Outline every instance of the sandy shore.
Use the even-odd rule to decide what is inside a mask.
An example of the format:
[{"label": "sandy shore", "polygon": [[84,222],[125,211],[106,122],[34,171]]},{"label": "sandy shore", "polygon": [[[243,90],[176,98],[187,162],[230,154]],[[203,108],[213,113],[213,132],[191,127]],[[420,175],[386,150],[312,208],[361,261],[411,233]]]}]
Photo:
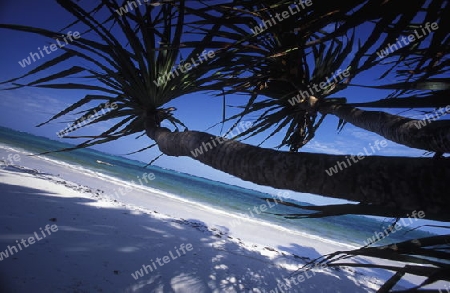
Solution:
[{"label": "sandy shore", "polygon": [[[277,227],[250,219],[244,219],[238,227],[230,227],[229,223],[236,218],[232,215],[161,193],[134,189],[125,196],[115,198],[111,196],[121,185],[69,167],[62,168],[54,162],[37,157],[27,157],[22,154],[20,164],[5,166],[0,171],[0,224],[0,250],[3,254],[0,263],[0,292],[355,292],[374,292],[386,275],[318,267],[306,272],[292,276],[294,271],[312,259],[331,252],[350,249],[346,245]],[[12,152],[3,148],[3,153]]]}]

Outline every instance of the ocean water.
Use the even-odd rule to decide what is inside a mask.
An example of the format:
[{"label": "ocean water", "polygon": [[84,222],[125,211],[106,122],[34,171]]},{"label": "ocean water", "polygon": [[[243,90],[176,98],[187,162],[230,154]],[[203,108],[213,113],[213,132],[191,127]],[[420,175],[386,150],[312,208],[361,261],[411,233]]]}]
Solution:
[{"label": "ocean water", "polygon": [[[149,166],[144,169],[145,163],[119,156],[113,155],[90,149],[80,149],[68,152],[51,153],[45,156],[52,160],[94,171],[101,176],[127,182],[136,181],[146,172],[155,174],[155,179],[151,181],[151,188],[157,189],[173,196],[196,202],[214,209],[235,214],[244,218],[250,218],[297,232],[359,247],[363,246],[365,241],[377,232],[382,232],[393,219],[376,219],[369,217],[351,215],[313,219],[288,219],[275,214],[292,214],[309,211],[273,203],[271,208],[259,214],[255,212],[254,208],[267,203],[264,198],[276,197],[276,194],[268,194],[183,173],[154,166]],[[0,143],[25,150],[34,154],[71,147],[72,145],[29,134],[0,127]],[[400,231],[392,234],[376,244],[385,244],[434,235],[429,232],[418,229],[405,233],[408,229],[404,228]],[[292,199],[285,199],[287,201],[303,205],[311,205]],[[96,161],[101,161],[109,164],[100,164]],[[405,223],[409,223],[406,219]]]}]

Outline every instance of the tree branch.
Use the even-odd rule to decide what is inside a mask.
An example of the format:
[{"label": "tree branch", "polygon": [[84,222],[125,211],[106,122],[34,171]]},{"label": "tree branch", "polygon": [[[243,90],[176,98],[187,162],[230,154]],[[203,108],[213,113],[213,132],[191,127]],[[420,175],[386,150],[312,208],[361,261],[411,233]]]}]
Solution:
[{"label": "tree branch", "polygon": [[[329,197],[359,202],[370,205],[374,205],[400,209],[410,212],[414,210],[423,210],[429,219],[450,220],[447,182],[450,177],[450,159],[444,158],[440,159],[395,157],[367,156],[357,160],[355,156],[334,155],[307,153],[293,153],[261,148],[235,141],[229,140],[206,133],[197,131],[171,132],[166,128],[148,128],[146,134],[156,142],[163,153],[170,156],[187,156],[212,167],[247,181],[276,188],[316,194]],[[335,166],[337,173],[329,175],[326,171]],[[195,150],[203,150],[201,154]]]},{"label": "tree branch", "polygon": [[406,146],[413,148],[421,149],[439,153],[450,153],[450,127],[448,121],[439,121],[431,122],[428,120],[416,120],[394,115],[379,111],[367,111],[346,105],[339,105],[326,104],[318,109],[321,114],[331,114],[336,116],[341,119],[358,127],[379,134],[387,139]]}]

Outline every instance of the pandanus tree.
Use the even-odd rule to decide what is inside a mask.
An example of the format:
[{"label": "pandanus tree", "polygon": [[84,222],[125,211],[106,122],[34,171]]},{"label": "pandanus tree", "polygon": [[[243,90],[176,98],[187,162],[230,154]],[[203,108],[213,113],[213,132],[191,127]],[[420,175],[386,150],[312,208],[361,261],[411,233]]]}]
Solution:
[{"label": "pandanus tree", "polygon": [[[378,55],[374,53],[386,47],[401,35],[411,33],[417,26],[412,21],[425,5],[421,1],[415,2],[414,13],[402,13],[402,6],[397,2],[357,2],[364,5],[352,15],[347,15],[355,6],[315,5],[310,12],[306,9],[275,24],[274,15],[288,11],[288,2],[271,1],[256,4],[246,1],[236,1],[231,5],[217,5],[211,8],[228,16],[226,30],[220,34],[227,37],[228,51],[234,50],[234,66],[221,69],[220,73],[227,73],[218,84],[227,89],[225,94],[246,93],[249,97],[242,112],[230,118],[239,121],[248,114],[260,113],[257,123],[242,135],[249,137],[274,127],[268,137],[286,128],[286,135],[280,146],[288,146],[295,151],[314,137],[314,133],[327,114],[337,115],[343,124],[349,123],[381,135],[397,143],[442,154],[449,151],[449,130],[447,121],[432,123],[420,129],[416,127],[418,121],[380,111],[364,111],[340,98],[333,98],[335,94],[349,86],[354,76],[379,64]],[[370,157],[331,177],[323,170],[339,161],[346,161],[349,157],[303,153],[292,154],[252,146],[233,141],[223,143],[201,156],[194,156],[191,151],[202,143],[211,140],[208,133],[171,133],[168,129],[147,127],[147,135],[154,139],[163,153],[174,156],[189,156],[215,168],[259,184],[357,201],[362,204],[335,207],[334,213],[358,213],[394,216],[404,216],[408,210],[421,209],[427,212],[427,217],[435,219],[448,219],[444,212],[449,203],[444,186],[448,171],[448,159],[433,160],[422,158]],[[420,66],[416,71],[425,73],[417,76],[408,72],[404,82],[377,87],[398,90],[397,96],[378,101],[379,108],[388,108],[396,101],[403,101],[408,108],[424,108],[445,106],[444,96],[449,87],[448,80],[430,78],[444,72],[446,67],[444,55],[448,40],[444,33],[433,35],[432,46],[422,49],[419,43],[392,53],[393,65],[399,65],[395,58]],[[371,35],[359,45],[351,60],[346,60],[353,51],[355,26],[376,20],[377,23],[366,28]],[[308,96],[308,91],[340,69],[348,70],[347,76]],[[431,3],[424,19],[435,19],[441,26],[445,21],[436,3]],[[334,25],[332,33],[321,29],[328,25]],[[308,54],[313,56],[313,67],[308,61]]]},{"label": "pandanus tree", "polygon": [[[294,151],[311,140],[327,113],[339,117],[342,124],[349,123],[380,135],[390,140],[407,146],[435,152],[437,157],[449,150],[449,122],[444,120],[419,128],[419,121],[381,111],[364,111],[334,95],[349,87],[354,76],[388,61],[379,59],[378,52],[396,42],[403,35],[409,35],[421,27],[419,23],[415,24],[412,20],[418,16],[430,25],[429,20],[434,19],[438,28],[445,24],[443,13],[450,7],[439,1],[425,4],[422,0],[412,3],[414,9],[402,14],[403,5],[395,1],[357,1],[361,7],[349,15],[354,6],[328,4],[315,2],[309,11],[307,6],[298,13],[275,23],[275,15],[280,15],[288,10],[286,3],[273,1],[255,4],[242,0],[242,9],[222,5],[218,9],[237,19],[257,17],[246,22],[247,29],[242,30],[242,25],[232,26],[228,37],[241,45],[245,39],[253,45],[254,50],[241,50],[239,64],[253,64],[245,78],[226,79],[223,84],[234,83],[228,93],[244,92],[250,96],[242,112],[229,119],[242,119],[245,115],[260,113],[256,125],[243,134],[250,136],[271,129],[270,137],[282,129],[286,129],[286,136],[279,146],[289,146]],[[302,153],[285,160],[290,162],[270,160],[266,164],[271,170],[265,172],[264,180],[274,179],[269,185],[281,187],[289,184],[289,188],[304,191],[353,200],[371,205],[364,210],[377,209],[389,213],[386,208],[413,208],[415,200],[424,202],[423,197],[427,195],[426,204],[421,205],[422,209],[436,199],[445,206],[449,202],[442,184],[443,177],[448,176],[448,160],[389,158],[374,157],[331,178],[322,170],[337,160],[345,161],[348,156],[311,156],[314,160],[306,161],[308,154]],[[448,34],[441,31],[433,34],[429,46],[424,45],[421,39],[392,53],[389,57],[389,68],[381,75],[381,79],[401,63],[415,69],[398,72],[400,78],[406,78],[402,82],[372,87],[376,89],[392,89],[396,91],[393,96],[376,102],[356,105],[383,108],[389,108],[401,101],[405,108],[425,109],[446,106],[445,97],[450,85],[448,79],[434,77],[444,73],[449,64],[444,53],[448,48]],[[358,50],[354,50],[355,30],[362,25],[364,31],[358,30],[356,34],[366,33],[368,37],[358,39]],[[338,78],[322,87],[322,83],[339,71]],[[240,69],[231,68],[229,73],[236,75]],[[274,171],[268,166],[281,166]],[[431,178],[423,175],[425,169]],[[373,173],[382,175],[376,179]],[[249,30],[254,33],[249,37]]]},{"label": "pandanus tree", "polygon": [[[75,16],[76,20],[64,29],[82,27],[81,38],[62,49],[63,53],[21,76],[2,82],[5,90],[27,86],[94,91],[38,126],[60,118],[85,106],[90,107],[71,123],[75,130],[81,121],[89,120],[84,126],[111,120],[115,125],[98,135],[84,136],[64,136],[68,138],[86,138],[84,142],[68,150],[110,142],[128,135],[146,136],[155,142],[140,151],[156,146],[165,155],[190,157],[212,167],[257,184],[349,200],[360,203],[317,207],[297,207],[312,209],[315,213],[300,213],[290,217],[311,217],[356,214],[401,217],[413,210],[423,210],[427,218],[448,221],[450,204],[446,187],[450,172],[450,160],[441,154],[450,152],[450,131],[448,120],[436,121],[419,128],[415,126],[419,121],[389,113],[394,108],[428,110],[448,105],[449,80],[441,76],[448,71],[449,37],[447,31],[450,6],[448,1],[410,1],[406,10],[402,1],[364,0],[337,2],[320,0],[299,2],[279,0],[253,2],[236,0],[232,2],[140,1],[145,5],[131,9],[129,1],[103,0],[91,10],[83,9],[73,0],[56,0],[61,6]],[[282,130],[286,133],[278,148],[288,147],[290,151],[281,151],[224,139],[205,132],[188,130],[168,103],[187,94],[212,91],[220,95],[243,94],[242,112],[222,120],[238,123],[249,115],[258,115],[255,125],[239,136],[244,139],[265,132],[268,139]],[[370,156],[331,177],[324,171],[340,161],[347,161],[348,156],[299,152],[301,148],[314,138],[316,131],[330,114],[340,119],[339,128],[349,123],[406,146],[436,153],[435,158],[390,157]],[[344,90],[356,86],[393,90],[390,96],[372,102],[358,103],[337,95]],[[357,75],[379,66],[385,69],[380,80],[396,71],[399,82],[380,85],[356,85],[351,82]],[[411,34],[423,24],[436,22],[439,29],[380,58],[379,52],[397,42],[399,37]],[[48,38],[56,38],[63,32],[18,25],[0,24],[1,28],[38,34]],[[450,259],[445,253],[430,253],[427,248],[401,244],[403,254]],[[396,271],[407,272],[416,271],[432,280],[443,270],[422,271],[415,267]],[[70,64],[67,69],[33,80],[37,73],[50,71],[60,64]],[[213,140],[215,147],[202,154],[194,154],[193,149]],[[95,113],[113,103],[118,105],[104,115],[88,120]],[[66,77],[75,77],[84,81],[96,81],[95,85],[67,82]],[[447,243],[446,237],[424,241],[431,245]],[[444,270],[448,269],[443,263],[427,262]],[[172,124],[174,129],[160,126],[165,119]],[[333,80],[327,78],[339,71],[346,72]],[[395,259],[394,255],[384,252],[379,257]],[[193,66],[190,61],[201,57],[203,61]],[[403,257],[404,261],[421,262],[415,258]],[[352,254],[375,253],[367,249]],[[361,108],[376,108],[372,112]],[[73,65],[73,60],[84,61]]]},{"label": "pandanus tree", "polygon": [[[390,54],[388,71],[405,64],[414,70],[398,70],[405,81],[376,87],[396,90],[394,96],[371,103],[347,103],[345,98],[335,98],[336,93],[350,86],[354,76],[380,64],[376,52],[388,46],[401,35],[410,33],[419,26],[413,20],[420,14],[423,21],[435,20],[441,28],[446,26],[445,12],[449,9],[447,2],[435,1],[425,4],[421,1],[414,1],[413,10],[404,13],[402,4],[395,1],[355,1],[342,5],[318,2],[298,10],[296,14],[275,23],[273,16],[288,10],[290,1],[266,1],[256,4],[246,1],[189,7],[182,1],[151,2],[128,13],[118,12],[128,4],[104,0],[90,12],[85,10],[71,0],[56,1],[78,19],[68,27],[84,25],[86,30],[72,46],[63,48],[63,54],[39,66],[23,76],[2,82],[11,89],[26,86],[53,88],[96,90],[105,94],[90,94],[38,126],[43,125],[92,102],[99,102],[72,123],[74,128],[97,111],[115,101],[117,108],[90,121],[87,125],[109,120],[118,121],[115,125],[101,134],[89,137],[74,148],[87,147],[134,134],[147,134],[164,154],[171,156],[188,156],[217,169],[258,184],[356,201],[359,205],[349,206],[344,213],[360,213],[389,216],[401,216],[414,209],[424,210],[429,219],[448,220],[448,214],[444,212],[450,207],[445,188],[449,172],[449,159],[432,160],[428,158],[368,157],[342,172],[329,177],[325,170],[339,161],[347,161],[347,156],[294,152],[313,138],[316,130],[328,114],[341,118],[341,124],[350,123],[383,136],[398,143],[442,154],[449,151],[449,128],[446,120],[428,124],[419,130],[414,125],[418,121],[380,111],[366,111],[354,106],[383,108],[402,107],[423,109],[445,105],[445,95],[449,90],[449,80],[433,78],[447,70],[448,36],[441,31],[431,32],[430,46],[423,48],[421,39]],[[217,140],[217,147],[198,156],[191,152],[201,144],[211,140],[211,134],[194,131],[177,131],[185,125],[173,115],[173,108],[162,108],[169,102],[186,94],[208,90],[248,94],[241,113],[227,119],[237,121],[252,113],[260,114],[254,127],[241,134],[251,136],[276,126],[268,137],[285,128],[286,134],[279,147],[290,146],[291,152],[279,151],[232,141]],[[90,66],[75,65],[63,71],[23,84],[18,82],[74,58],[80,58]],[[4,25],[0,27],[39,34],[49,38],[56,38],[61,32],[16,25]],[[176,68],[185,61],[197,58],[209,49],[215,58],[205,58],[201,64],[183,72]],[[320,84],[339,69],[348,71],[346,75],[312,92],[312,86]],[[85,80],[96,80],[100,85],[87,85],[83,83],[51,83],[74,75]],[[358,38],[358,50],[354,52],[356,28],[365,24],[368,38]],[[160,125],[165,118],[175,126],[175,132]],[[192,36],[183,32],[191,27]],[[65,135],[69,139],[81,137]],[[270,18],[274,25],[267,25]]]}]

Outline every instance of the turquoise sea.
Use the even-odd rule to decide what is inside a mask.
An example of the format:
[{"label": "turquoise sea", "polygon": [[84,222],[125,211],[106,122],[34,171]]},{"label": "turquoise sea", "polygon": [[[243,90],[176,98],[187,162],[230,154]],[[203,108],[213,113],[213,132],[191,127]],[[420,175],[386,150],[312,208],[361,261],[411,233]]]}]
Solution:
[{"label": "turquoise sea", "polygon": [[[363,246],[365,240],[373,236],[375,232],[382,232],[393,219],[377,219],[361,216],[349,216],[329,217],[317,219],[288,219],[274,214],[285,214],[307,212],[299,209],[278,204],[259,214],[250,211],[256,206],[266,203],[263,199],[276,196],[273,194],[268,194],[183,173],[154,166],[149,166],[144,169],[146,163],[128,159],[124,157],[109,154],[90,149],[81,149],[76,151],[53,153],[45,155],[51,159],[86,168],[107,176],[111,176],[124,181],[129,182],[142,175],[144,171],[155,174],[155,179],[151,181],[151,187],[179,197],[230,213],[245,215],[266,221],[272,224],[300,232],[311,234],[332,240],[357,246]],[[13,148],[19,148],[35,154],[70,147],[72,145],[2,127],[0,127],[0,143],[8,145]],[[384,244],[433,235],[429,232],[418,229],[405,233],[409,229],[403,229],[378,242]],[[289,199],[290,202],[305,205],[311,204]],[[109,163],[100,165],[98,161]]]}]

